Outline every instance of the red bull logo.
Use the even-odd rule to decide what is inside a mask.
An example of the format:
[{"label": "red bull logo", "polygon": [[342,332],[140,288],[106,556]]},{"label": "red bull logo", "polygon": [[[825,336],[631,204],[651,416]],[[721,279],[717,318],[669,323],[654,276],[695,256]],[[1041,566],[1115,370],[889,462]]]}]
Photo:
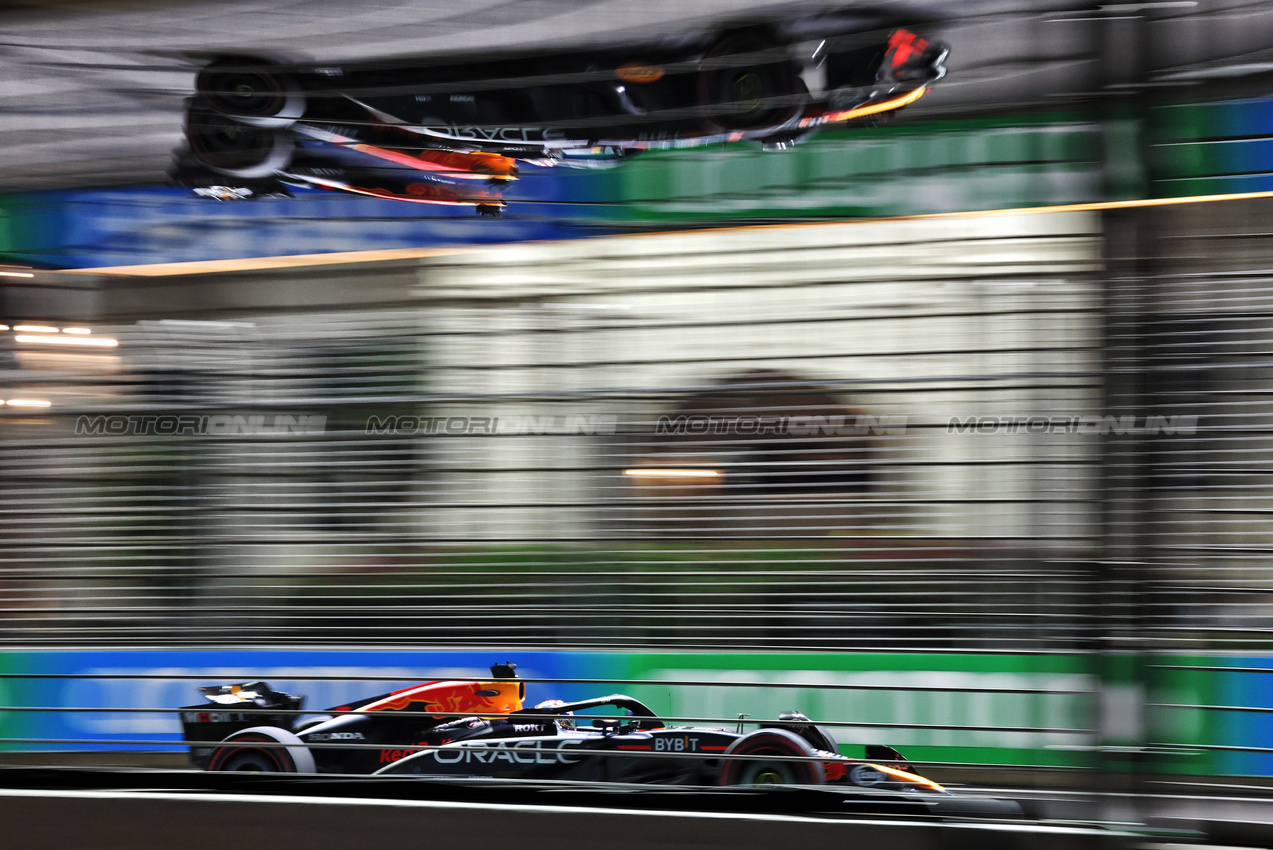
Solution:
[{"label": "red bull logo", "polygon": [[362,707],[359,711],[395,711],[408,710],[425,711],[442,714],[504,714],[522,709],[521,682],[504,680],[495,682],[432,682],[397,691],[381,699]]}]

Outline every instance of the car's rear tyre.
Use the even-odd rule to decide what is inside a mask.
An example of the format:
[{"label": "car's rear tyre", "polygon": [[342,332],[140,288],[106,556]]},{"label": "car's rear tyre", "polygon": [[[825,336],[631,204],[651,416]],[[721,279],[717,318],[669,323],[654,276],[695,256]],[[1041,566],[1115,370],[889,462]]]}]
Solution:
[{"label": "car's rear tyre", "polygon": [[199,96],[215,110],[250,126],[265,128],[286,127],[302,116],[305,108],[304,93],[291,76],[276,69],[272,61],[252,57],[225,57],[211,62],[196,73],[195,88]]},{"label": "car's rear tyre", "polygon": [[286,129],[250,126],[218,112],[200,102],[191,105],[187,118],[186,133],[192,157],[201,165],[216,173],[241,179],[257,179],[272,176],[290,162],[294,146],[293,138]]},{"label": "car's rear tyre", "polygon": [[[723,786],[822,785],[825,779],[825,771],[822,762],[795,760],[815,758],[817,754],[805,740],[794,733],[778,729],[763,729],[736,740],[724,753],[724,762],[718,782]],[[757,758],[730,758],[733,756],[748,756]]]},{"label": "car's rear tyre", "polygon": [[253,727],[238,732],[226,738],[211,756],[208,767],[209,771],[269,773],[315,773],[316,769],[313,755],[303,741],[291,732],[275,727]]},{"label": "car's rear tyre", "polygon": [[804,106],[801,96],[805,91],[792,62],[763,55],[771,47],[758,35],[740,33],[725,36],[712,47],[704,57],[699,75],[699,101],[706,114],[707,123],[713,130],[742,131],[778,127],[795,118]]}]

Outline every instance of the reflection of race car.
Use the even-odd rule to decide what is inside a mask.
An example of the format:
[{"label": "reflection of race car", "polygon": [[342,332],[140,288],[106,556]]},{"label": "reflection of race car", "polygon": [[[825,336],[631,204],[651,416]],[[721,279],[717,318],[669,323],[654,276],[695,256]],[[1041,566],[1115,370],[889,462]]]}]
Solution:
[{"label": "reflection of race car", "polygon": [[398,147],[359,141],[378,134],[370,128],[311,127],[299,124],[285,130],[267,130],[242,124],[194,97],[186,114],[188,150],[179,154],[171,176],[177,184],[192,188],[197,196],[229,201],[291,195],[287,187],[312,188],[433,205],[472,206],[481,214],[498,215],[505,204],[502,191],[507,183],[518,178],[515,159],[488,152],[464,152],[440,149],[415,149],[407,152]]},{"label": "reflection of race car", "polygon": [[897,751],[885,746],[867,746],[864,760],[843,757],[829,734],[797,711],[786,712],[752,732],[705,726],[669,726],[636,698],[617,694],[573,702],[554,700],[522,708],[523,683],[513,678],[512,665],[495,665],[490,682],[441,681],[427,683],[330,710],[330,714],[314,717],[296,714],[302,698],[274,692],[262,683],[201,688],[206,697],[224,707],[215,711],[202,706],[182,708],[183,725],[195,765],[211,770],[293,773],[372,773],[381,775],[668,784],[703,786],[821,785],[878,799],[889,798],[934,810],[998,816],[1019,816],[1016,804],[984,798],[954,798],[943,787],[917,773]]},{"label": "reflection of race car", "polygon": [[802,139],[822,125],[884,115],[915,101],[945,73],[946,45],[859,15],[827,14],[761,24],[750,24],[627,47],[513,56],[452,56],[407,62],[345,65],[308,64],[245,56],[220,56],[198,71],[186,121],[187,149],[179,155],[175,178],[186,186],[218,186],[242,180],[257,196],[280,184],[314,187],[427,203],[498,205],[502,188],[516,176],[515,160],[582,167],[609,166],[642,149],[682,147],[748,139],[778,150]]}]

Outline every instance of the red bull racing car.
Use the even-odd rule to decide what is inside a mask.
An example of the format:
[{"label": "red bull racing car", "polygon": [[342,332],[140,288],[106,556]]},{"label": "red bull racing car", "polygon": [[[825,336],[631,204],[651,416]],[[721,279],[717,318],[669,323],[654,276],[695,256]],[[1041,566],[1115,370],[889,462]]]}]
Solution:
[{"label": "red bull racing car", "polygon": [[178,154],[174,180],[219,201],[285,193],[288,187],[308,187],[429,204],[470,205],[485,213],[497,213],[520,162],[579,167],[609,167],[642,150],[749,140],[781,150],[828,124],[887,116],[920,98],[945,74],[946,45],[870,15],[839,13],[724,27],[705,32],[624,47],[507,56],[457,55],[405,62],[340,65],[229,55],[214,57],[199,69],[186,115],[186,146]]},{"label": "red bull racing car", "polygon": [[303,697],[277,692],[260,682],[199,688],[212,705],[189,706],[180,710],[183,728],[195,766],[211,771],[347,774],[442,778],[496,778],[509,780],[626,783],[691,786],[825,786],[827,790],[889,798],[938,812],[959,809],[961,814],[1020,816],[1020,809],[1005,800],[954,798],[944,787],[918,773],[901,754],[887,746],[867,746],[865,759],[844,758],[830,735],[798,711],[790,711],[750,732],[719,727],[667,724],[636,698],[618,693],[569,703],[555,700],[524,708],[524,683],[516,678],[511,664],[493,665],[490,681],[433,681],[337,707],[317,716],[301,712]]}]

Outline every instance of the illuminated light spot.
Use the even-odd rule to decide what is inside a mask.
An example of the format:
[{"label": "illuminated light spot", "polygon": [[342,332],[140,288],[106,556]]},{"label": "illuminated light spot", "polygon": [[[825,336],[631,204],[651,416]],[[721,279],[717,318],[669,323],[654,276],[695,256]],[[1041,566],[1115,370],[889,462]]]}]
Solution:
[{"label": "illuminated light spot", "polygon": [[641,84],[654,82],[664,77],[665,71],[663,67],[640,62],[631,62],[617,68],[615,73],[619,78],[632,83]]},{"label": "illuminated light spot", "polygon": [[60,345],[106,347],[114,347],[118,346],[118,340],[112,338],[98,337],[60,337],[17,335],[14,339],[20,343],[30,343]]},{"label": "illuminated light spot", "polygon": [[681,468],[631,468],[624,470],[623,475],[633,477],[670,478],[714,478],[721,477],[723,473],[717,470]]}]

